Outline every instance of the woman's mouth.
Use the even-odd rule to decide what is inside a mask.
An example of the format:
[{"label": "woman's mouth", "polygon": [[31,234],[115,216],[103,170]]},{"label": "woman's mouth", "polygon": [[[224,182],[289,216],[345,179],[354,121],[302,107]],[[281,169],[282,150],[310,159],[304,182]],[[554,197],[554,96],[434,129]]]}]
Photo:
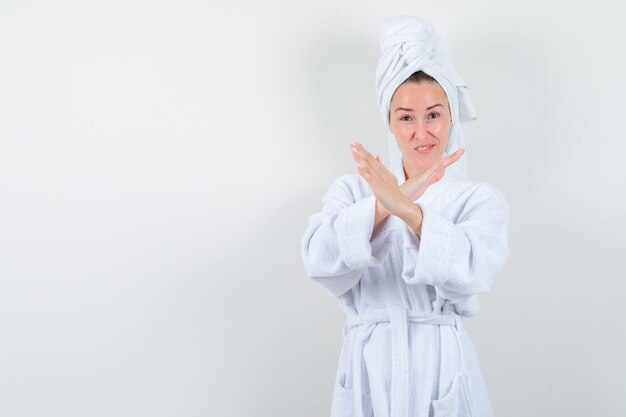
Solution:
[{"label": "woman's mouth", "polygon": [[420,146],[414,149],[419,153],[422,154],[428,154],[432,149],[435,145],[433,144],[429,144],[431,145],[426,145]]}]

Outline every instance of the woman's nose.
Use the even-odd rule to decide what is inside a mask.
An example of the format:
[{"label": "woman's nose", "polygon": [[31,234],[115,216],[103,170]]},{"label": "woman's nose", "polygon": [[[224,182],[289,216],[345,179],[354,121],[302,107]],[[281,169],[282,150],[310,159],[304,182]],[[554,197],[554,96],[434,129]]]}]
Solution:
[{"label": "woman's nose", "polygon": [[414,126],[414,135],[416,139],[421,140],[425,139],[429,136],[426,134],[428,133],[428,129],[426,123],[417,120]]}]

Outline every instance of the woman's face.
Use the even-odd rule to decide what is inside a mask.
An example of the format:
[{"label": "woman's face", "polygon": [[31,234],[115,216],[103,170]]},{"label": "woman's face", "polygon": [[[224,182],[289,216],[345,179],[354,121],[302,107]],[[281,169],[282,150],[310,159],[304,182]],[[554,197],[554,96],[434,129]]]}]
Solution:
[{"label": "woman's face", "polygon": [[409,178],[421,173],[435,163],[443,154],[447,145],[449,131],[452,121],[446,94],[442,87],[438,83],[432,82],[405,82],[397,88],[391,99],[389,119],[391,130],[395,137],[402,156],[404,169]]}]

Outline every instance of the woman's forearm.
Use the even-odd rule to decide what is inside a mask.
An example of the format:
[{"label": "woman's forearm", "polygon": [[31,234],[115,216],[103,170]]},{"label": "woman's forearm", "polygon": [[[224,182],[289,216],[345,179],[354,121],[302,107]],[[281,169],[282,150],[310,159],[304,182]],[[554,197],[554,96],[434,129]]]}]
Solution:
[{"label": "woman's forearm", "polygon": [[373,230],[374,229],[375,231],[379,224],[383,222],[390,214],[390,212],[377,200],[376,199],[375,212],[375,217]]},{"label": "woman's forearm", "polygon": [[[421,236],[421,230],[423,218],[423,213],[420,206],[407,199],[407,200],[399,216],[420,238]],[[373,234],[375,234],[376,229],[391,213],[376,199],[375,212],[374,230]]]},{"label": "woman's forearm", "polygon": [[421,238],[421,231],[423,219],[423,213],[419,205],[412,202],[408,202],[399,217]]}]

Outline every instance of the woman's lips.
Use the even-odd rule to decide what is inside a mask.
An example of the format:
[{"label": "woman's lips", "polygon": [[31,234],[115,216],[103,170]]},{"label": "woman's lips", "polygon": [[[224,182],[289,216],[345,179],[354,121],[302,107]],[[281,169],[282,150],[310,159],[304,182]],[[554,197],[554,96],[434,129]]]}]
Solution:
[{"label": "woman's lips", "polygon": [[430,145],[425,145],[427,146],[424,150],[424,147],[422,146],[415,148],[416,151],[421,154],[426,154],[430,153],[433,148],[436,145],[432,144]]}]

